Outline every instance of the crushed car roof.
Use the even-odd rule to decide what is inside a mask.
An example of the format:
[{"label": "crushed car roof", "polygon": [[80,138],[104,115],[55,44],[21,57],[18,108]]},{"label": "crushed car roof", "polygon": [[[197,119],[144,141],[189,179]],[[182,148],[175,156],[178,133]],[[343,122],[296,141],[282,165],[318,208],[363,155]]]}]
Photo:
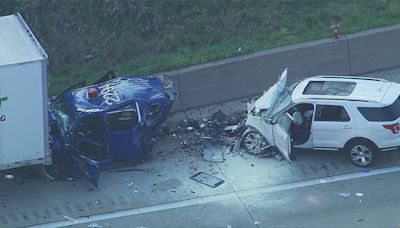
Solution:
[{"label": "crushed car roof", "polygon": [[[159,79],[152,76],[141,76],[139,77],[119,77],[101,84],[94,85],[81,88],[71,91],[69,95],[72,97],[76,110],[82,112],[97,112],[111,109],[127,101],[136,100],[147,100],[165,97],[164,89]],[[89,97],[89,90],[94,88],[99,93],[94,97]]]},{"label": "crushed car roof", "polygon": [[[346,76],[314,76],[306,79],[300,82],[294,89],[292,93],[292,100],[294,101],[304,99],[323,99],[346,100],[363,101],[381,103],[384,101],[385,96],[391,96],[387,92],[394,89],[389,87],[394,87],[398,88],[398,84],[381,79]],[[387,99],[388,101],[396,99],[396,94],[393,98]],[[315,88],[310,88],[315,84]]]}]

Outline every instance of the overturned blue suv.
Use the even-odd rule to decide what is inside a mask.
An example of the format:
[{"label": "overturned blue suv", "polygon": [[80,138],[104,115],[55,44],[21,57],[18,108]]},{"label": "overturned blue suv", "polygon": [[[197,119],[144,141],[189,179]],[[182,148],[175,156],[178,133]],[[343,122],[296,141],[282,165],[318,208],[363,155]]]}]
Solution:
[{"label": "overturned blue suv", "polygon": [[141,161],[151,149],[151,136],[154,131],[167,117],[172,105],[173,95],[159,78],[151,76],[129,77],[115,77],[115,73],[111,72],[89,86],[80,83],[67,89],[50,102],[49,114],[50,132],[50,146],[55,164],[62,165],[66,171],[72,173],[78,170],[85,175],[94,186],[98,187],[99,168],[105,167],[118,161]]}]

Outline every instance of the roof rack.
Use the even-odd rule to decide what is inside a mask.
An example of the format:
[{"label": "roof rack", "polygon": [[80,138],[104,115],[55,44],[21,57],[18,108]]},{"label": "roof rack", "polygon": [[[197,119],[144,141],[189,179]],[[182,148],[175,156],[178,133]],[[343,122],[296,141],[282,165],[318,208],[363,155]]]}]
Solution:
[{"label": "roof rack", "polygon": [[337,78],[341,79],[339,78],[346,79],[351,79],[366,80],[373,81],[388,82],[388,80],[379,78],[364,77],[356,76],[315,76],[311,78]]},{"label": "roof rack", "polygon": [[374,103],[378,103],[378,102],[373,100],[359,99],[349,99],[344,97],[330,98],[325,98],[309,97],[303,97],[298,100],[301,100],[305,99],[320,100],[341,100],[352,101],[363,102]]}]

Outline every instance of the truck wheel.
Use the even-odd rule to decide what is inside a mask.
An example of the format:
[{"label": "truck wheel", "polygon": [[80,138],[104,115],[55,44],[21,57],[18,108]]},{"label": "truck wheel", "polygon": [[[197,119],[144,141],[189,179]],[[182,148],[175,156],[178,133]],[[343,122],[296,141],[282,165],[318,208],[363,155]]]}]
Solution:
[{"label": "truck wheel", "polygon": [[242,148],[248,153],[252,155],[256,155],[256,156],[265,154],[268,152],[272,153],[272,147],[262,135],[260,132],[253,128],[249,128],[247,129],[246,129],[242,136],[240,144],[241,148]]},{"label": "truck wheel", "polygon": [[351,159],[354,164],[360,167],[365,167],[371,164],[373,160],[374,155],[377,150],[376,146],[371,143],[367,141],[363,141],[359,140],[361,141],[356,141],[349,144],[346,148],[346,150],[349,154]]}]

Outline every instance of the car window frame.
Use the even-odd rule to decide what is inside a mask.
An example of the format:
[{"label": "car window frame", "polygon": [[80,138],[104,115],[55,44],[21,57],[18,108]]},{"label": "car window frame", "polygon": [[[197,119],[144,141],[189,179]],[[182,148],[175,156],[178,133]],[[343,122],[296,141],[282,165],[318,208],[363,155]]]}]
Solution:
[{"label": "car window frame", "polygon": [[[349,111],[345,105],[337,104],[333,104],[317,103],[315,108],[315,112],[313,120],[315,122],[326,122],[343,123],[347,123],[352,121],[352,119],[351,115]],[[346,120],[323,120],[317,119],[318,115],[319,107],[321,107],[322,106],[333,106],[340,107],[346,112],[348,119]]]}]

